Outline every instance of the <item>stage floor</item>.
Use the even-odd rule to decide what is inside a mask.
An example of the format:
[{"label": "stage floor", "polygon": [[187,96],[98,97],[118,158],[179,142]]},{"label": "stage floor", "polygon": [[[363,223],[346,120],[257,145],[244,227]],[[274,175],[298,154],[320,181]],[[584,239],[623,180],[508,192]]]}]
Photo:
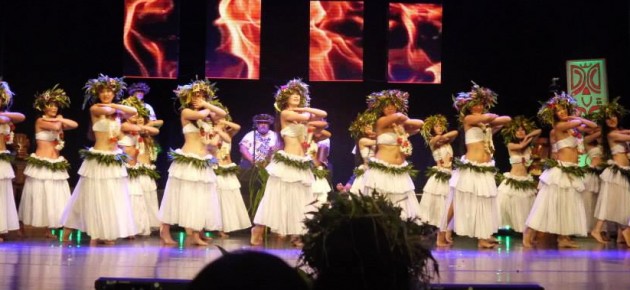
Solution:
[{"label": "stage floor", "polygon": [[[191,279],[206,265],[221,255],[217,247],[196,247],[183,244],[171,247],[161,246],[158,237],[152,237],[133,240],[119,240],[115,246],[90,246],[85,240],[80,243],[62,244],[55,241],[36,239],[8,240],[0,244],[0,289],[18,289],[23,290],[38,289],[94,289],[94,281],[100,277],[125,277],[148,278]],[[440,276],[439,283],[473,283],[480,284],[513,283],[536,283],[547,289],[630,289],[630,248],[612,243],[605,245],[598,244],[591,239],[576,239],[582,247],[578,249],[525,249],[521,246],[519,237],[501,237],[501,246],[492,250],[478,250],[473,239],[457,237],[453,248],[433,249],[433,254],[439,262]],[[287,242],[272,240],[267,247],[249,247],[247,234],[239,234],[226,239],[215,239],[214,243],[230,251],[248,249],[267,252],[278,256],[295,266],[301,250],[292,248]]]}]

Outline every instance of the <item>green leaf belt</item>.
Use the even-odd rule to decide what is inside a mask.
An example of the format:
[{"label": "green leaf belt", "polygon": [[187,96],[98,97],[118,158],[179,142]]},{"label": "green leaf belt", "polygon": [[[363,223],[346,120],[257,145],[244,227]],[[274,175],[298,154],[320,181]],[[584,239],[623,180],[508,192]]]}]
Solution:
[{"label": "green leaf belt", "polygon": [[427,178],[429,178],[433,176],[439,181],[444,183],[448,183],[451,177],[451,173],[442,171],[438,169],[435,167],[428,167],[426,172],[425,174]]},{"label": "green leaf belt", "polygon": [[209,159],[202,159],[186,156],[175,151],[171,150],[168,154],[169,159],[173,162],[183,164],[190,164],[197,169],[205,169],[212,168],[217,162],[215,158]]},{"label": "green leaf belt", "polygon": [[453,166],[458,169],[463,170],[465,169],[473,171],[477,173],[490,173],[495,174],[499,171],[496,167],[486,166],[479,166],[469,163],[465,163],[463,162],[459,159],[454,159],[453,162]]},{"label": "green leaf belt", "polygon": [[301,170],[311,170],[312,166],[312,164],[309,159],[309,161],[302,161],[294,160],[281,154],[277,152],[273,154],[273,159],[277,162],[282,163],[288,166]]},{"label": "green leaf belt", "polygon": [[127,167],[128,177],[131,178],[136,178],[142,176],[147,176],[154,180],[156,180],[160,178],[160,174],[157,170],[142,166],[138,166],[140,167]]},{"label": "green leaf belt", "polygon": [[64,159],[64,160],[57,162],[52,162],[45,160],[44,160],[31,156],[26,157],[27,165],[30,165],[37,168],[45,168],[51,171],[67,171],[70,167],[70,165],[68,161]]},{"label": "green leaf belt", "polygon": [[375,169],[386,173],[389,174],[395,175],[408,174],[412,177],[415,177],[419,171],[414,169],[412,164],[410,163],[409,162],[406,166],[398,167],[392,167],[376,162],[372,161],[368,161],[368,168],[373,169]]},{"label": "green leaf belt", "polygon": [[578,177],[581,178],[585,176],[586,172],[587,172],[585,168],[577,166],[562,166],[557,160],[551,159],[545,159],[544,163],[544,167],[548,169],[555,167],[559,168],[562,172],[570,175],[574,177]]},{"label": "green leaf belt", "polygon": [[239,171],[240,171],[240,167],[239,166],[223,167],[219,166],[214,170],[216,175],[224,176],[231,175],[238,175]]},{"label": "green leaf belt", "polygon": [[127,154],[104,154],[92,152],[86,149],[80,149],[79,152],[80,157],[86,160],[94,160],[98,163],[102,165],[109,166],[123,166],[128,158]]}]

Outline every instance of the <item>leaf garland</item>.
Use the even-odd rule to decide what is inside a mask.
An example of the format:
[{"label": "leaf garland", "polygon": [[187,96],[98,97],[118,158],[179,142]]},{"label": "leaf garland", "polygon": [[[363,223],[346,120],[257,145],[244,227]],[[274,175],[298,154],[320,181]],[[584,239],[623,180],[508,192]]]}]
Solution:
[{"label": "leaf garland", "polygon": [[239,166],[235,166],[225,167],[218,166],[214,171],[216,175],[224,176],[233,175],[238,175],[240,171],[240,167]]},{"label": "leaf garland", "polygon": [[59,171],[66,171],[70,168],[70,164],[67,160],[63,160],[58,162],[52,162],[40,159],[32,156],[29,156],[26,158],[27,164],[37,168],[45,168],[49,170],[54,172]]},{"label": "leaf garland", "polygon": [[[421,224],[413,219],[402,219],[400,215],[402,210],[382,195],[375,192],[371,194],[353,195],[351,199],[343,195],[336,195],[331,197],[331,201],[321,206],[318,211],[310,213],[311,217],[305,220],[304,224],[307,230],[301,237],[304,244],[299,259],[299,267],[305,266],[312,270],[312,276],[331,274],[336,276],[359,275],[365,275],[362,269],[372,266],[362,258],[361,250],[374,251],[369,254],[392,266],[391,270],[405,268],[413,285],[418,282],[428,285],[429,280],[439,271],[438,266],[429,249],[433,233],[433,229],[427,224]],[[364,244],[366,239],[379,239],[373,243],[375,249],[356,246],[360,244]],[[349,257],[357,263],[353,265],[346,265]],[[340,256],[335,253],[340,251],[348,253]],[[340,263],[348,266],[339,267]],[[392,273],[383,273],[384,276]]]},{"label": "leaf garland", "polygon": [[15,156],[13,154],[9,153],[0,153],[0,161],[4,161],[10,163],[15,159]]},{"label": "leaf garland", "polygon": [[614,172],[612,173],[616,174],[621,173],[626,179],[629,183],[630,181],[630,169],[626,169],[622,168],[615,164],[612,165],[608,167]]},{"label": "leaf garland", "polygon": [[283,163],[288,166],[301,170],[311,170],[313,164],[309,161],[302,161],[294,160],[281,154],[282,153],[275,152],[273,156],[273,160],[277,161],[275,162]]},{"label": "leaf garland", "polygon": [[89,160],[94,160],[98,163],[102,165],[109,166],[123,166],[126,162],[129,157],[125,153],[117,154],[102,154],[93,152],[86,149],[79,150],[79,154],[82,159]]},{"label": "leaf garland", "polygon": [[608,166],[605,164],[601,164],[601,165],[594,167],[584,167],[586,174],[593,174],[599,176]]},{"label": "leaf garland", "polygon": [[168,154],[169,159],[173,162],[183,164],[189,164],[197,169],[202,170],[212,168],[217,162],[216,158],[206,159],[202,159],[186,156],[175,151],[171,150]]},{"label": "leaf garland", "polygon": [[562,172],[570,175],[575,177],[582,178],[586,175],[586,171],[583,167],[573,166],[562,166],[557,160],[551,159],[545,159],[544,163],[544,167],[548,169],[555,167],[559,168]]},{"label": "leaf garland", "polygon": [[463,162],[459,159],[454,159],[453,162],[453,166],[456,168],[461,170],[465,169],[473,171],[477,173],[490,173],[495,174],[499,171],[496,167],[484,166],[477,166],[470,163],[465,163]]},{"label": "leaf garland", "polygon": [[353,170],[353,174],[355,175],[355,178],[358,177],[362,176],[365,172],[365,169],[358,167],[357,167]]},{"label": "leaf garland", "polygon": [[313,167],[312,170],[313,174],[315,178],[323,179],[327,179],[329,175],[329,170],[325,169],[321,169]]},{"label": "leaf garland", "polygon": [[451,177],[451,173],[441,171],[435,167],[428,167],[426,172],[425,174],[427,178],[430,178],[434,176],[437,180],[444,183],[448,183]]},{"label": "leaf garland", "polygon": [[385,173],[395,175],[408,174],[411,176],[409,177],[414,177],[418,174],[418,170],[414,169],[412,164],[408,162],[408,165],[401,167],[393,167],[387,166],[377,162],[372,161],[368,161],[368,168],[374,169],[385,172]]},{"label": "leaf garland", "polygon": [[158,171],[144,166],[139,166],[141,167],[127,167],[127,171],[129,179],[133,178],[137,178],[141,176],[147,176],[150,178],[154,180],[160,179],[161,177]]},{"label": "leaf garland", "polygon": [[511,187],[512,189],[525,191],[530,190],[536,190],[537,188],[537,182],[533,180],[519,180],[501,175],[502,176],[503,176],[502,180],[505,181],[506,185]]}]

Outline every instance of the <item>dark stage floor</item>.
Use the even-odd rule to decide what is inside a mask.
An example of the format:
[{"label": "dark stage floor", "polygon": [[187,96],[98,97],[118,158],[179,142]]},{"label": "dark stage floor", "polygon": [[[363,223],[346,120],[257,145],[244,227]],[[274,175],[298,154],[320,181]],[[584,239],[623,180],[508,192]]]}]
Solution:
[{"label": "dark stage floor", "polygon": [[[79,243],[65,244],[49,240],[28,238],[20,240],[12,239],[0,244],[0,289],[94,289],[94,281],[100,277],[126,277],[151,278],[191,279],[207,264],[221,255],[217,247],[196,247],[183,244],[172,247],[161,246],[158,237],[152,237],[133,240],[119,240],[115,246],[91,246],[84,240]],[[630,289],[630,248],[612,243],[605,245],[598,244],[591,239],[577,239],[582,248],[565,250],[549,249],[525,249],[521,246],[519,237],[501,237],[501,246],[493,250],[478,250],[474,241],[467,238],[456,238],[454,247],[447,249],[436,249],[432,252],[440,264],[440,283],[475,283],[479,284],[502,283],[534,283],[542,285],[546,289]],[[268,252],[280,257],[292,265],[296,264],[301,250],[293,248],[286,242],[274,240],[266,247],[249,247],[247,234],[241,234],[225,239],[216,239],[214,243],[230,251],[241,249],[252,249]]]}]

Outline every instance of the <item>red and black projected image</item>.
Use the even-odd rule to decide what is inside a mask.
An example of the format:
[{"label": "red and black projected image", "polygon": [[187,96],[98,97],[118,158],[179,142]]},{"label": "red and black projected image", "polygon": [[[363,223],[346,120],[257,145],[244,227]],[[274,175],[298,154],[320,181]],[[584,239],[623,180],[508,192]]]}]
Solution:
[{"label": "red and black projected image", "polygon": [[179,49],[179,1],[169,0],[125,0],[125,11],[123,41],[125,49],[124,66],[124,75],[128,77],[157,78],[176,78],[178,73]]},{"label": "red and black projected image", "polygon": [[441,83],[441,52],[442,30],[442,5],[436,4],[412,3],[390,3],[388,21],[388,81],[402,83],[430,83],[437,84]]},{"label": "red and black projected image", "polygon": [[205,74],[207,78],[255,79],[259,79],[260,59],[261,4],[261,0],[208,0],[208,22],[206,42],[206,51]]},{"label": "red and black projected image", "polygon": [[309,61],[309,81],[355,81],[363,79],[363,49],[364,3],[360,1],[310,1],[310,38]]}]

